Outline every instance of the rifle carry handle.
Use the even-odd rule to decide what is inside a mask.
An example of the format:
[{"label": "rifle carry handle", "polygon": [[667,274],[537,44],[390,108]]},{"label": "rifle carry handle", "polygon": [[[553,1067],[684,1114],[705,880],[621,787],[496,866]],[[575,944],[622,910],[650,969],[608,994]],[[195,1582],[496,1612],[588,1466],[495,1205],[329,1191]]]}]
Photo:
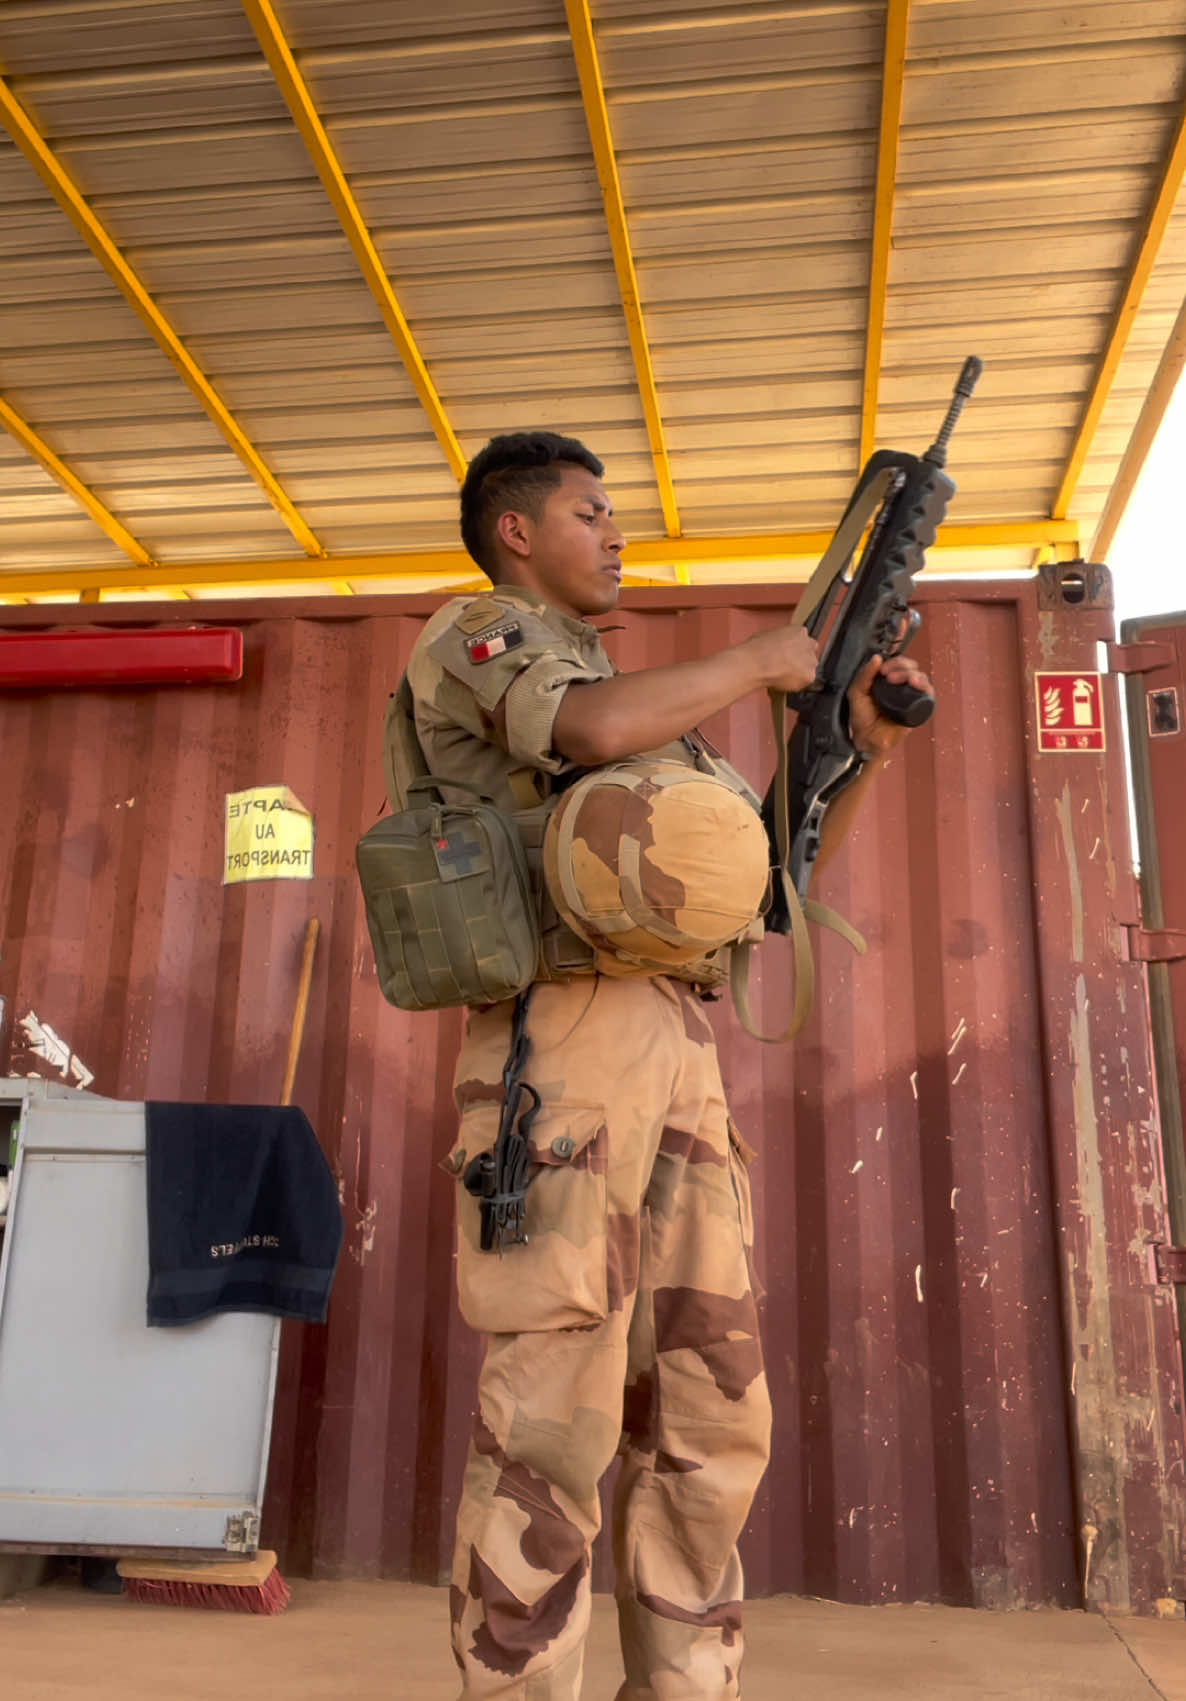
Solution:
[{"label": "rifle carry handle", "polygon": [[895,723],[912,728],[923,725],[930,718],[935,706],[934,697],[904,682],[891,682],[879,674],[873,680],[871,691],[873,700],[884,715]]}]

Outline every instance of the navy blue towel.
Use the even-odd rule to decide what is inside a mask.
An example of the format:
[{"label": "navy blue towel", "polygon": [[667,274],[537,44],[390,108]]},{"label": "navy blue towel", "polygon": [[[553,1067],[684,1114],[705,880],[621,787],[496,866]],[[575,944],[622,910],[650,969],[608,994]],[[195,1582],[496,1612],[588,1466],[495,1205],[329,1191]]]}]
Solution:
[{"label": "navy blue towel", "polygon": [[146,1106],[149,1270],[148,1322],[151,1326],[189,1323],[218,1311],[263,1311],[314,1322],[324,1322],[343,1232],[337,1189],[314,1132],[303,1112],[297,1108],[199,1105],[150,1102]]}]

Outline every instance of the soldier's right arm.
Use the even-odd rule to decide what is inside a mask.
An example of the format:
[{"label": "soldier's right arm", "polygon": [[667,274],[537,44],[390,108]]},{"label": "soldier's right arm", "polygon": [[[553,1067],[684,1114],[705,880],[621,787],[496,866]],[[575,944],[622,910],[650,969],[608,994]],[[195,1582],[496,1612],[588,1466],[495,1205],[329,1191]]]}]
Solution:
[{"label": "soldier's right arm", "polygon": [[757,634],[739,644],[697,660],[618,675],[566,690],[553,724],[555,750],[580,766],[597,766],[664,745],[681,737],[710,716],[757,689],[768,688],[787,692],[803,690],[815,677],[819,647],[802,627],[779,626]]}]

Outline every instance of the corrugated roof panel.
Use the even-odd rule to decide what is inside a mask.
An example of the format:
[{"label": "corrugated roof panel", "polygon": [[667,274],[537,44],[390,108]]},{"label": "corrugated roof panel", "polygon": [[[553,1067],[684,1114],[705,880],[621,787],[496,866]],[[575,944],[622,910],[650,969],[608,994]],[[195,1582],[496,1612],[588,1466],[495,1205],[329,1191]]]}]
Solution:
[{"label": "corrugated roof panel", "polygon": [[[35,210],[52,242],[40,266],[29,266],[27,243],[19,230],[14,241],[25,261],[14,273],[0,313],[4,357],[1,373],[9,400],[58,454],[87,463],[89,453],[101,456],[109,446],[112,424],[155,415],[152,439],[141,439],[135,488],[109,488],[101,467],[72,468],[154,556],[166,557],[179,528],[186,535],[241,535],[240,553],[285,554],[292,550],[292,536],[128,303],[25,160],[18,157],[19,171],[4,175],[5,205]],[[72,561],[98,566],[112,558],[106,537],[71,504]],[[45,528],[8,533],[6,547],[9,564],[36,567],[47,561]],[[185,440],[202,442],[202,453],[179,477],[175,453]],[[42,475],[35,462],[28,461],[28,489],[36,494]],[[155,454],[172,450],[172,465],[154,467]],[[26,300],[25,285],[35,275],[38,286]],[[178,440],[170,438],[170,422],[180,427]],[[51,288],[60,270],[57,295]]]},{"label": "corrugated roof panel", "polygon": [[[445,7],[437,0],[399,0],[399,37],[408,42],[485,33],[555,30],[557,17],[556,0],[453,0]],[[392,33],[392,8],[389,0],[351,0],[349,6],[326,4],[326,0],[293,0],[284,7],[284,17],[292,36],[307,48],[355,48],[389,40]]]},{"label": "corrugated roof panel", "polygon": [[17,566],[51,566],[60,558],[77,565],[92,560],[99,564],[119,565],[125,558],[120,548],[103,533],[49,473],[27,456],[15,440],[0,430],[0,571]]},{"label": "corrugated roof panel", "polygon": [[[552,27],[477,39],[371,44],[367,53],[300,51],[301,70],[356,188],[361,212],[372,224],[377,246],[415,328],[418,342],[455,429],[462,432],[461,409],[482,412],[480,426],[464,443],[471,453],[493,431],[541,421],[570,428],[580,419],[582,390],[616,395],[615,420],[641,425],[641,411],[610,262],[609,244],[576,92],[576,77],[567,31],[553,17]],[[472,127],[456,107],[479,93],[495,95],[482,114],[486,158],[451,182],[447,206],[434,205],[433,181],[462,136],[472,146]],[[604,310],[567,336],[564,318],[556,313],[556,262],[571,276],[602,274],[595,299]],[[498,300],[470,270],[475,254],[492,267],[520,267],[525,253],[539,282],[540,318],[531,318],[517,279],[507,281]],[[407,164],[405,135],[373,120],[376,112],[415,120],[414,193],[404,201],[400,176],[390,182],[391,163]],[[549,176],[543,204],[536,200],[523,161],[546,150],[559,159],[562,180]],[[373,536],[386,504],[380,499],[366,519],[366,534]],[[635,523],[659,524],[651,496]],[[453,299],[441,300],[437,281],[449,276]],[[566,147],[579,146],[579,170],[565,161]],[[563,391],[557,395],[557,368],[563,369]],[[512,323],[499,323],[504,304]],[[567,127],[550,136],[553,122]]]},{"label": "corrugated roof panel", "polygon": [[[628,90],[653,92],[660,84],[666,98],[679,98],[687,85],[707,85],[710,99],[714,85],[743,78],[748,88],[765,78],[792,77],[796,88],[813,87],[822,71],[830,82],[837,73],[863,72],[882,61],[884,9],[876,3],[819,7],[802,6],[724,6],[701,9],[682,7],[683,17],[634,8],[622,17],[598,6],[598,50],[607,89],[618,102]],[[801,117],[796,110],[791,116],[791,129],[798,129]]]},{"label": "corrugated roof panel", "polygon": [[[800,73],[792,69],[779,69],[743,78],[716,80],[712,75],[712,59],[707,44],[703,82],[683,82],[668,91],[662,75],[662,49],[656,49],[651,86],[612,91],[611,121],[617,145],[626,151],[659,145],[673,137],[694,138],[701,145],[759,141],[773,138],[827,136],[877,129],[881,80],[879,60],[870,61],[847,72],[822,70]],[[845,18],[837,22],[837,58],[845,59]]]},{"label": "corrugated roof panel", "polygon": [[93,0],[11,0],[4,8],[3,61],[7,73],[17,76],[40,76],[59,72],[65,62],[74,71],[124,70],[131,66],[213,59],[242,49],[242,12],[237,0],[169,0],[168,5],[146,5],[143,0],[115,0],[112,4],[95,5]]},{"label": "corrugated roof panel", "polygon": [[353,114],[336,113],[327,126],[344,169],[353,181],[357,174],[415,166],[432,169],[487,165],[492,162],[552,162],[557,159],[588,159],[588,133],[574,78],[572,92],[559,97],[519,101],[509,108],[502,102],[497,87],[490,87],[487,100],[465,103],[448,102],[448,85],[436,85],[437,105],[397,111],[366,110]]},{"label": "corrugated roof panel", "polygon": [[[1007,19],[1008,35],[996,14],[980,16],[964,5],[926,7],[915,14],[891,279],[886,357],[908,371],[926,343],[907,339],[895,332],[899,293],[926,269],[965,310],[969,341],[988,366],[974,412],[990,399],[1003,372],[1032,395],[1057,393],[1059,375],[1074,406],[1057,457],[1044,457],[1048,480],[1032,492],[1032,513],[1046,511],[1062,478],[1096,371],[1144,224],[1182,96],[1186,6],[1169,1],[1119,13],[1088,7],[1077,11],[1073,36],[1061,9],[1029,7]],[[1107,416],[1109,432],[1095,453],[1112,477],[1126,409],[1119,400]],[[971,130],[979,160],[963,159],[963,171],[953,177],[946,157]],[[1027,324],[1010,299],[1014,280],[1028,274],[1032,316]],[[1074,114],[1058,119],[1051,91],[1075,87]],[[1082,489],[1074,513],[1097,511],[1107,491]],[[1005,117],[1012,139],[989,128]],[[1058,287],[1067,278],[1084,280],[1087,289]]]},{"label": "corrugated roof panel", "polygon": [[791,250],[790,264],[794,265],[794,249],[848,242],[868,225],[872,217],[872,195],[867,192],[836,193],[828,197],[764,196],[754,193],[754,184],[748,197],[657,209],[639,209],[630,217],[633,245],[640,264],[674,254],[706,259],[714,255],[727,256],[739,249],[761,250],[774,242]]},{"label": "corrugated roof panel", "polygon": [[1071,206],[1077,223],[1088,235],[1095,224],[1140,221],[1148,204],[1148,168],[1128,163],[1082,171],[1035,171],[1029,179],[1007,175],[973,183],[962,181],[901,187],[895,199],[895,240],[906,241],[963,231],[1011,231],[1065,224]]},{"label": "corrugated roof panel", "polygon": [[[308,157],[285,112],[279,107],[268,119],[232,118],[193,129],[152,130],[147,135],[130,124],[127,133],[69,133],[54,139],[56,149],[67,168],[89,187],[98,204],[106,208],[153,197],[224,188],[233,192],[247,185],[274,184],[282,190],[309,177]],[[195,153],[193,144],[200,136],[201,150]],[[238,0],[233,9],[242,16]],[[248,158],[252,169],[244,173]]]},{"label": "corrugated roof panel", "polygon": [[[481,216],[465,224],[455,223],[377,232],[377,246],[394,280],[411,273],[424,277],[440,273],[464,271],[473,257],[491,248],[493,256],[505,255],[507,263],[520,264],[522,251],[527,249],[538,266],[576,267],[586,265],[610,264],[610,250],[602,216],[593,210],[565,217],[548,215],[537,219],[519,202],[502,212],[495,209],[484,210]],[[471,296],[471,312],[480,313],[480,300]]]},{"label": "corrugated roof panel", "polygon": [[1059,3],[1037,3],[1033,0],[996,0],[990,8],[969,0],[929,0],[911,15],[911,52],[918,58],[964,57],[973,52],[1000,50],[1018,53],[1049,46],[1062,51],[1070,42],[1074,47],[1149,39],[1157,41],[1176,34],[1186,37],[1186,7],[1181,0],[1137,0],[1121,9],[1110,0],[1078,0],[1072,11]]},{"label": "corrugated roof panel", "polygon": [[[283,107],[268,70],[261,58],[242,12],[236,22],[232,14],[220,14],[220,27],[239,36],[239,51],[184,62],[174,59],[142,66],[123,66],[113,71],[75,71],[67,67],[30,76],[13,75],[13,89],[52,143],[80,136],[98,136],[160,130],[189,130],[233,120],[237,123],[283,118]],[[196,53],[201,36],[192,41]]]},{"label": "corrugated roof panel", "polygon": [[[1075,107],[1085,124],[1096,109],[1113,113],[1118,105],[1139,110],[1161,104],[1169,111],[1177,103],[1181,90],[1181,39],[1125,40],[1124,14],[1119,12],[1112,40],[1082,43],[1068,30],[1059,45],[1022,52],[1008,44],[998,53],[963,50],[922,60],[913,47],[906,82],[903,117],[905,125],[994,120],[1023,128],[1037,116],[1061,109],[1067,90],[1073,87]],[[960,11],[966,16],[968,8],[959,0]]]},{"label": "corrugated roof panel", "polygon": [[[330,405],[319,373],[328,366],[340,385],[353,367],[365,368],[372,382],[383,371],[386,393],[398,401],[413,401],[411,387],[365,286],[352,266],[344,271],[343,298],[328,306],[326,317],[334,330],[320,335],[316,314],[311,325],[299,299],[286,314],[282,295],[273,290],[267,305],[261,290],[227,321],[225,313],[215,317],[220,329],[204,334],[186,319],[194,298],[161,301],[194,356],[252,437],[253,421],[242,414],[233,379],[243,374],[301,373],[316,388],[319,408]],[[258,81],[265,92],[262,109],[245,96],[236,106],[236,123],[262,115],[290,130],[278,91],[259,59],[254,37],[240,11],[236,25],[250,54],[247,66],[223,58],[205,78],[181,75],[176,64],[151,67],[122,79],[90,75],[31,78],[18,86],[38,103],[42,121],[51,134],[55,127],[55,99],[68,84],[74,100],[56,127],[102,130],[108,121],[88,100],[106,100],[118,82],[123,125],[142,134],[162,120],[157,104],[165,91],[170,102],[169,124],[194,126],[187,151],[191,170],[203,152],[204,128],[225,118],[220,104],[229,85],[243,90]],[[259,548],[261,532],[279,531],[272,553],[291,553],[290,541],[245,477],[245,503],[253,512],[237,525],[229,486],[209,489],[204,514],[190,516],[186,536],[178,536],[164,515],[173,505],[169,494],[141,492],[140,512],[156,520],[150,544],[159,555],[207,554],[212,537],[242,531],[244,543],[231,551],[242,556]],[[213,198],[225,216],[211,234],[224,245],[211,253],[192,243],[185,272],[186,284],[202,286],[224,309],[236,275],[233,239],[244,234],[260,235],[252,198],[225,194]],[[197,231],[211,208],[198,197],[192,217],[179,206],[176,225],[152,226],[153,206],[136,199],[109,202],[105,213],[115,240],[131,252],[137,240],[156,234],[167,240]],[[291,208],[295,223],[315,219],[315,230],[336,231],[336,223],[305,158],[304,208]],[[454,489],[447,470],[437,466],[428,476],[429,491],[445,493]],[[149,287],[154,288],[150,248],[142,247],[138,259]],[[90,355],[74,360],[76,376],[86,379],[86,361],[102,358]],[[147,377],[150,364],[139,349],[124,366],[143,361]],[[129,214],[127,231],[119,227],[120,210]],[[193,12],[190,21],[198,27],[201,13]],[[345,448],[343,472],[351,465]],[[324,457],[332,468],[333,451]]]},{"label": "corrugated roof panel", "polygon": [[[136,255],[138,265],[150,271],[153,251],[162,247],[184,245],[191,248],[240,243],[246,233],[254,243],[277,237],[287,242],[298,229],[304,242],[339,232],[338,222],[318,183],[264,183],[250,186],[203,186],[178,192],[161,191],[134,195],[91,196],[92,203],[105,222],[119,229],[123,246]],[[246,139],[240,134],[236,147],[241,154]],[[201,231],[200,246],[192,239]]]},{"label": "corrugated roof panel", "polygon": [[627,208],[632,219],[640,212],[735,196],[796,196],[808,209],[817,197],[825,202],[834,194],[870,193],[876,154],[875,132],[818,136],[787,135],[764,142],[707,145],[687,138],[686,130],[673,128],[648,147],[621,150],[617,159]]},{"label": "corrugated roof panel", "polygon": [[500,105],[572,95],[576,85],[569,35],[558,7],[547,26],[407,40],[398,17],[392,16],[384,39],[374,39],[360,49],[308,49],[296,38],[302,73],[308,81],[323,119],[331,125],[338,114],[404,112],[416,108],[453,106],[494,95]]},{"label": "corrugated roof panel", "polygon": [[[838,481],[856,471],[885,8],[856,0],[821,8],[683,0],[598,0],[593,18],[683,529],[755,531],[835,519]],[[237,0],[56,0],[0,10],[0,64],[237,417],[331,551],[454,546],[456,486]],[[1186,87],[1186,0],[1066,4],[931,0],[911,13],[877,441],[919,449],[931,438],[963,355],[981,353],[987,372],[955,446],[956,520],[1041,518],[1057,489]],[[400,0],[281,0],[279,15],[463,448],[471,454],[490,432],[536,421],[585,435],[609,460],[623,514],[639,537],[664,529],[573,58],[560,0]],[[131,315],[14,147],[0,142],[1,335],[13,354],[0,370],[45,435],[170,558],[294,553],[289,534]],[[1186,281],[1186,230],[1173,224],[1086,469],[1075,512],[1098,510]]]},{"label": "corrugated roof panel", "polygon": [[1111,169],[1121,158],[1127,166],[1155,170],[1165,157],[1166,122],[1172,115],[1171,109],[1162,105],[1096,111],[1088,125],[1081,122],[1074,108],[1063,111],[1038,110],[1024,122],[1003,126],[995,120],[928,120],[924,108],[917,122],[903,128],[899,154],[897,181],[899,194],[908,195],[915,186],[1018,179],[1018,212],[1024,212],[1025,180],[1040,176]]}]

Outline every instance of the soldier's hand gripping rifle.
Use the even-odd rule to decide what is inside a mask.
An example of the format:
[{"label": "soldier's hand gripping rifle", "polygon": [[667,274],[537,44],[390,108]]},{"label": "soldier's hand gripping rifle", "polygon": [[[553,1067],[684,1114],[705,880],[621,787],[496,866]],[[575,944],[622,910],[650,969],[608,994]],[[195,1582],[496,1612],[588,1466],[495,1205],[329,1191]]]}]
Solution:
[{"label": "soldier's hand gripping rifle", "polygon": [[[886,449],[871,456],[826,553],[801,598],[795,621],[822,643],[817,677],[810,689],[784,697],[798,717],[789,741],[779,731],[779,766],[762,806],[776,874],[773,906],[764,918],[767,931],[792,932],[794,900],[777,874],[784,869],[800,901],[806,901],[826,810],[857,778],[869,758],[854,745],[850,730],[848,691],[872,656],[890,657],[902,653],[921,624],[919,614],[908,605],[913,586],[956,487],[943,471],[949,438],[983,367],[974,355],[964,363],[946,417],[935,441],[922,457]],[[895,684],[878,675],[872,684],[872,697],[883,715],[904,726],[921,725],[933,713],[933,698],[906,684]],[[869,524],[870,532],[855,570],[851,561]],[[776,725],[783,705],[782,694],[777,694]]]}]

